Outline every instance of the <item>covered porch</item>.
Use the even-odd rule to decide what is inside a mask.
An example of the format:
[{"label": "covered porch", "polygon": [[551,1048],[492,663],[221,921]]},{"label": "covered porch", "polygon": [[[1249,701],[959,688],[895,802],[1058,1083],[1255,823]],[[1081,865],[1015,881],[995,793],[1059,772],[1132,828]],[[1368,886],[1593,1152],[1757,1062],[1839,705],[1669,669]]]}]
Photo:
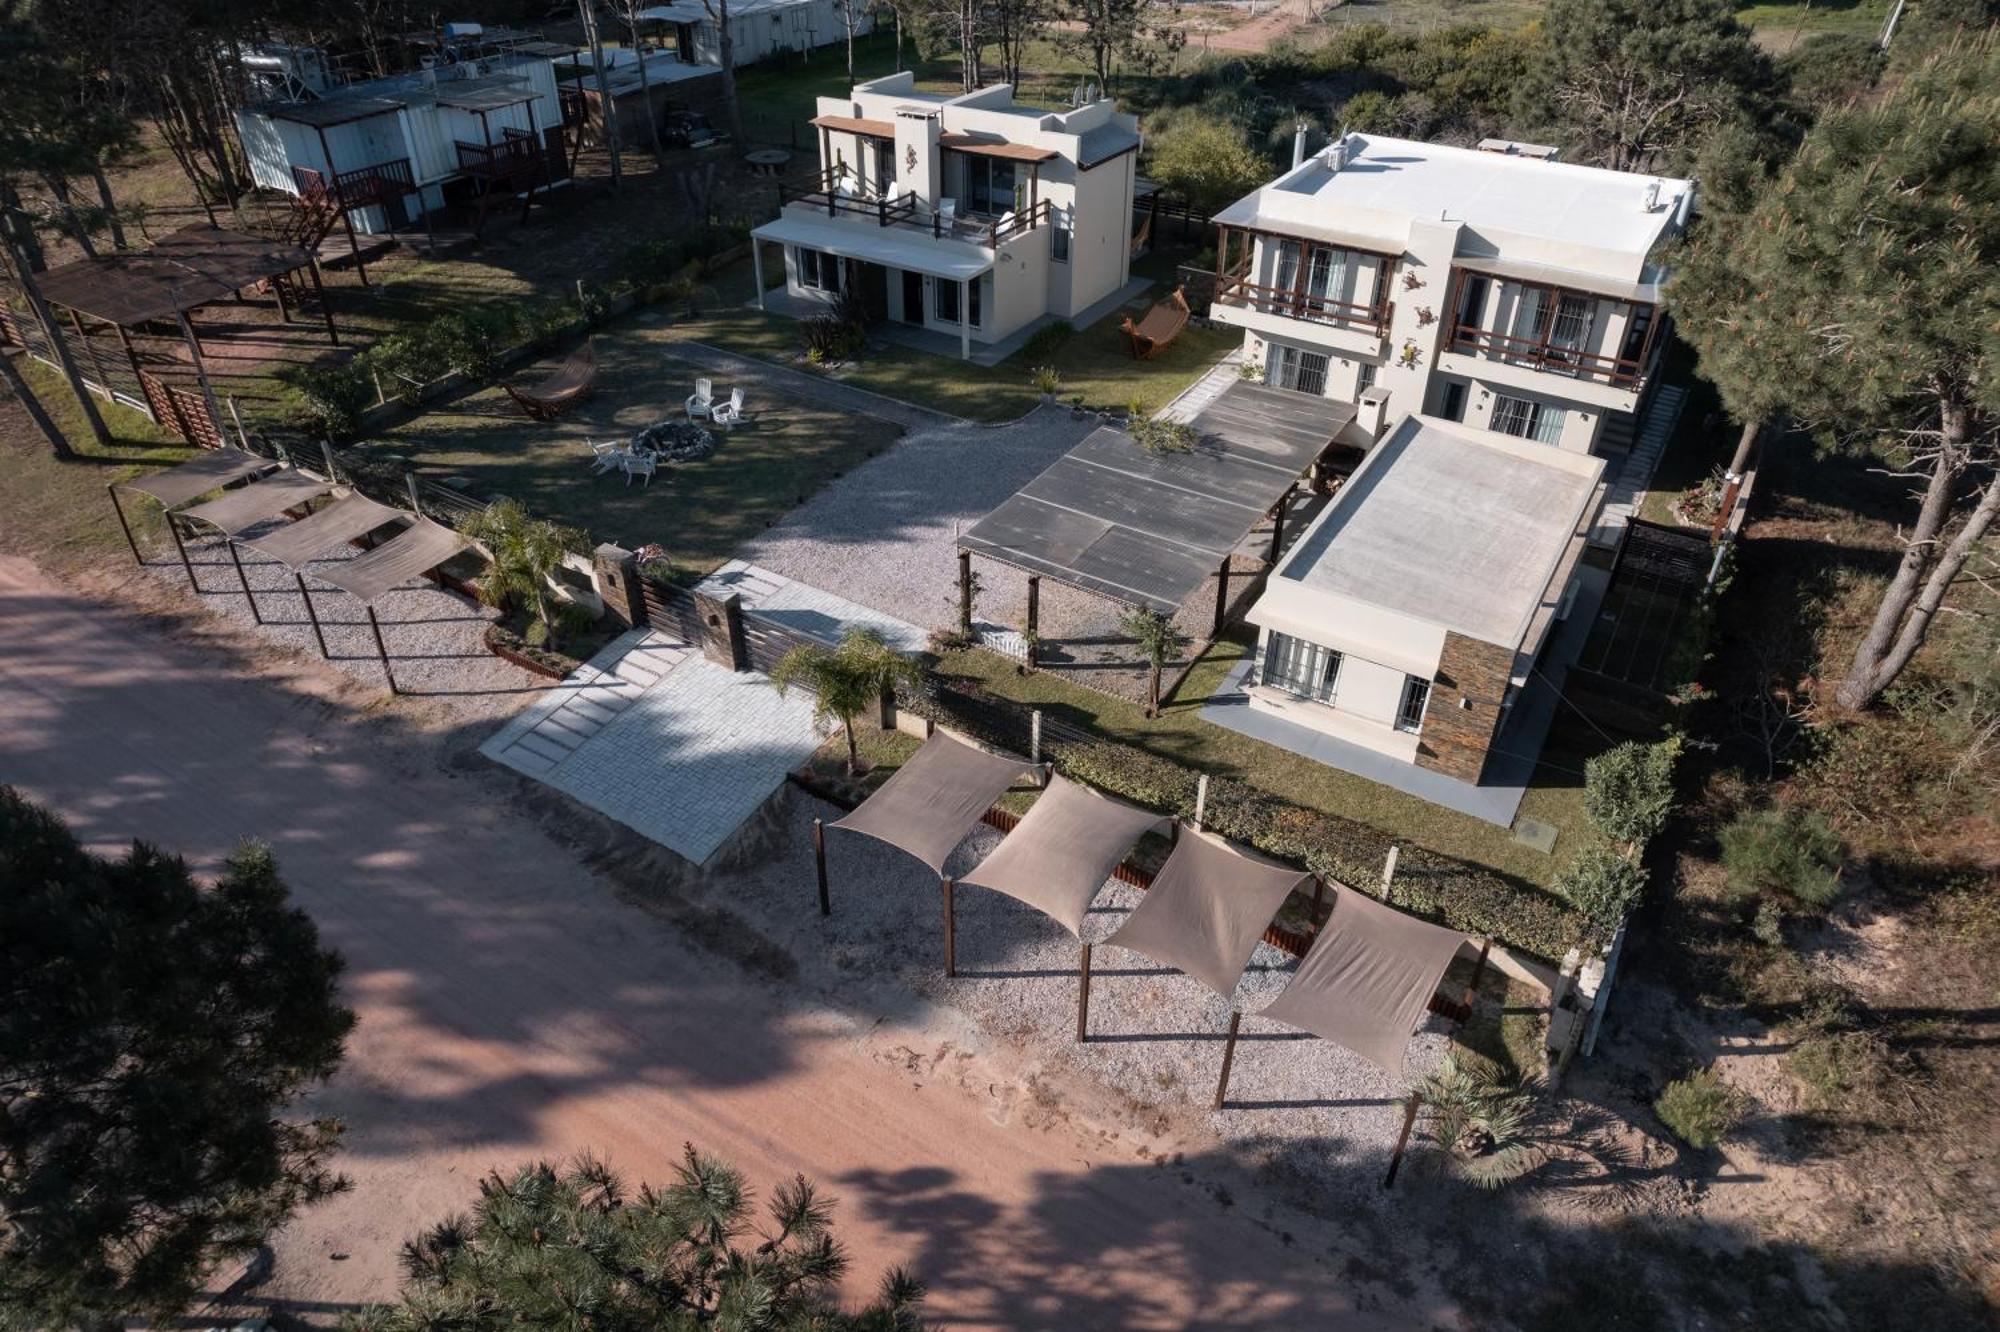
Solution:
[{"label": "covered porch", "polygon": [[[882,228],[844,225],[785,215],[752,231],[751,249],[759,309],[805,318],[828,312],[835,300],[848,291],[857,292],[869,319],[947,335],[955,333],[959,358],[973,360],[974,330],[994,314],[984,307],[998,303],[982,297],[986,276],[994,271],[994,252],[970,244]],[[765,279],[765,244],[781,246],[786,279],[783,307],[775,310]],[[823,258],[834,261],[831,274],[822,263]],[[982,335],[983,347],[996,341]]]}]

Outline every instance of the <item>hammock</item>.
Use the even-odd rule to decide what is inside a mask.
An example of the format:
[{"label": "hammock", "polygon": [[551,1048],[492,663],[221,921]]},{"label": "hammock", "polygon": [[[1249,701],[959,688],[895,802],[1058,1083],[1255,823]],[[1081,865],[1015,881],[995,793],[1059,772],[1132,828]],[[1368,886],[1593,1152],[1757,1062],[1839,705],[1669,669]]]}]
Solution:
[{"label": "hammock", "polygon": [[1128,317],[1123,320],[1121,327],[1130,340],[1133,358],[1150,359],[1159,351],[1173,342],[1185,327],[1190,316],[1190,311],[1181,288],[1177,287],[1168,299],[1157,304],[1136,324]]},{"label": "hammock", "polygon": [[561,363],[546,377],[532,386],[521,388],[503,384],[504,390],[531,419],[543,422],[552,421],[587,393],[593,385],[597,369],[594,340],[587,340],[585,344]]}]

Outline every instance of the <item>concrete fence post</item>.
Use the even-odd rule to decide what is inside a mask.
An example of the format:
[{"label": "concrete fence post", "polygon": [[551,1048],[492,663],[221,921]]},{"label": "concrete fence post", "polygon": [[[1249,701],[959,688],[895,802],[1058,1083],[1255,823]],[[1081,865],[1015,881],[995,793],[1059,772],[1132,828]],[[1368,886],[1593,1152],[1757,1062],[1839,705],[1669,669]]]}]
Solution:
[{"label": "concrete fence post", "polygon": [[1030,763],[1037,766],[1041,765],[1042,735],[1042,713],[1039,709],[1031,710],[1030,723]]},{"label": "concrete fence post", "polygon": [[1203,773],[1198,776],[1195,804],[1192,822],[1197,829],[1201,828],[1204,822],[1209,782],[1208,774]]},{"label": "concrete fence post", "polygon": [[647,622],[636,565],[636,557],[631,551],[612,543],[601,543],[592,552],[592,568],[595,590],[616,619],[629,629]]},{"label": "concrete fence post", "polygon": [[1393,882],[1399,861],[1400,847],[1396,844],[1392,844],[1387,853],[1383,869],[1381,898],[1387,904],[1392,900]]}]

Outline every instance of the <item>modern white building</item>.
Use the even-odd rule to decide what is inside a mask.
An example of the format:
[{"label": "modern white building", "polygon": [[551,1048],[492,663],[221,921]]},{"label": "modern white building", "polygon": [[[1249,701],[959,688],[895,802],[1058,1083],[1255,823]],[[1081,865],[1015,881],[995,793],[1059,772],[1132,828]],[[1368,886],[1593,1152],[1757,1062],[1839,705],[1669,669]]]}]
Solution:
[{"label": "modern white building", "polygon": [[1667,338],[1660,303],[1663,248],[1684,229],[1695,197],[1692,182],[1562,163],[1547,149],[1499,141],[1472,150],[1351,132],[1218,214],[1217,289],[1210,317],[1244,330],[1246,355],[1276,387],[1355,402],[1371,386],[1386,396],[1385,419],[1420,413],[1580,454],[1614,452],[1630,443],[1633,414],[1652,384]]},{"label": "modern white building", "polygon": [[[847,34],[841,0],[729,0],[727,7],[732,40],[731,60],[738,67],[786,53],[802,53],[845,41]],[[709,7],[700,0],[675,0],[670,4],[645,8],[636,15],[643,22],[663,25],[673,32],[672,48],[687,65],[721,66],[720,27]],[[853,0],[856,37],[872,32],[874,7],[859,0]]]},{"label": "modern white building", "polygon": [[552,57],[569,55],[570,47],[533,41],[515,48],[405,74],[332,86],[297,99],[269,102],[235,111],[236,127],[256,185],[297,195],[323,184],[350,203],[349,216],[356,231],[372,235],[393,231],[444,205],[444,186],[455,180],[484,175],[490,179],[519,178],[521,163],[539,154],[551,169],[567,163],[562,140],[563,119]]},{"label": "modern white building", "polygon": [[1257,660],[1245,686],[1251,709],[1469,783],[1478,783],[1498,733],[1570,602],[1606,463],[1584,452],[1413,414],[1392,426],[1275,567],[1247,618],[1260,629]]},{"label": "modern white building", "polygon": [[[1043,320],[1076,317],[1129,282],[1136,155],[1141,143],[1136,121],[1105,98],[1061,112],[1018,106],[1006,84],[955,96],[918,93],[908,72],[857,85],[848,98],[821,98],[813,125],[818,133],[822,173],[812,190],[786,193],[779,218],[755,230],[757,241],[783,246],[787,306],[809,312],[851,290],[859,294],[871,316],[951,335],[967,357],[973,345],[998,343]],[[763,302],[761,245],[754,247]]]}]

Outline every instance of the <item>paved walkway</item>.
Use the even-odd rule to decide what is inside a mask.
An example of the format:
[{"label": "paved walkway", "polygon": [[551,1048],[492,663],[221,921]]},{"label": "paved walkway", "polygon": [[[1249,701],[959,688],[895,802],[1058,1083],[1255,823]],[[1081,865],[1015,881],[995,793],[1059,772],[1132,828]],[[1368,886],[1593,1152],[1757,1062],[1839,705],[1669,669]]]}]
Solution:
[{"label": "paved walkway", "polygon": [[892,646],[909,654],[924,650],[929,636],[924,628],[739,559],[729,562],[704,579],[698,590],[716,596],[739,595],[744,608],[797,633],[801,633],[834,647],[852,627],[870,627]]},{"label": "paved walkway", "polygon": [[826,734],[813,723],[811,697],[797,690],[782,698],[763,675],[733,672],[709,662],[691,647],[655,630],[628,632],[480,746],[485,756],[537,779],[698,864],[705,863],[823,741]]},{"label": "paved walkway", "polygon": [[718,396],[741,383],[747,389],[749,412],[757,410],[757,389],[766,390],[766,397],[784,395],[893,422],[912,432],[972,424],[961,418],[847,384],[831,378],[790,368],[692,340],[675,340],[671,344],[667,355],[723,382],[716,385]]},{"label": "paved walkway", "polygon": [[1242,350],[1240,346],[1231,351],[1201,378],[1184,390],[1156,414],[1156,420],[1189,423],[1241,379]]}]

